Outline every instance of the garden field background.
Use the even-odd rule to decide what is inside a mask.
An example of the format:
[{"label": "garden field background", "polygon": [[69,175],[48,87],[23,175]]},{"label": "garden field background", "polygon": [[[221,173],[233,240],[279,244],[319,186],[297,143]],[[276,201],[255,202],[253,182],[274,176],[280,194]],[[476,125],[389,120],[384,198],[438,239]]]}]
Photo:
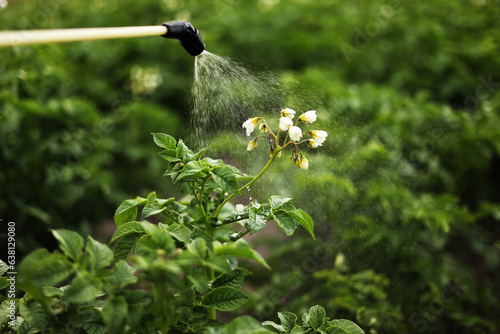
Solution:
[{"label": "garden field background", "polygon": [[177,19],[190,21],[200,32],[210,53],[242,61],[251,73],[264,70],[278,79],[280,95],[266,104],[266,111],[248,108],[259,103],[235,103],[236,114],[215,106],[211,116],[221,121],[215,126],[203,128],[203,144],[193,134],[191,87],[194,75],[194,60],[174,41],[155,37],[4,48],[0,49],[0,219],[16,222],[18,259],[41,246],[52,250],[58,246],[49,229],[70,229],[107,243],[114,230],[112,220],[115,210],[123,200],[155,191],[164,197],[177,196],[179,191],[165,178],[159,181],[165,168],[150,135],[159,131],[186,140],[190,147],[209,146],[208,154],[256,175],[266,162],[265,144],[246,152],[248,140],[241,125],[248,117],[276,114],[285,106],[300,111],[318,110],[318,125],[330,134],[320,150],[308,150],[309,170],[299,170],[284,156],[247,194],[256,199],[275,193],[291,198],[314,218],[317,241],[311,239],[305,230],[285,240],[281,231],[268,229],[266,235],[250,239],[265,255],[273,271],[254,267],[245,287],[251,299],[237,312],[251,315],[260,320],[275,319],[277,311],[306,312],[311,305],[323,304],[329,316],[353,320],[368,333],[498,333],[500,329],[500,60],[500,5],[495,0],[375,0],[371,1],[309,0],[156,0],[77,0],[11,1],[0,12],[0,30],[154,25]]}]

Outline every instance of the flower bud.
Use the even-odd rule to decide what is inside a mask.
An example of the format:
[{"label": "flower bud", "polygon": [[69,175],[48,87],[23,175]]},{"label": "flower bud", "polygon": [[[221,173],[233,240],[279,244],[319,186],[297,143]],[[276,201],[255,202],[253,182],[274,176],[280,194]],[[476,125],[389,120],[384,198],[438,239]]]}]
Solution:
[{"label": "flower bud", "polygon": [[257,145],[257,138],[249,142],[248,147],[247,145],[247,150],[250,151],[254,149]]},{"label": "flower bud", "polygon": [[269,130],[269,129],[266,123],[261,123],[263,124],[260,124],[259,130],[263,133],[268,132]]},{"label": "flower bud", "polygon": [[309,139],[307,142],[307,144],[308,146],[314,148],[316,148],[320,145],[313,139]]},{"label": "flower bud", "polygon": [[308,160],[303,156],[301,156],[300,160],[297,165],[300,169],[304,169],[304,170],[308,169]]}]

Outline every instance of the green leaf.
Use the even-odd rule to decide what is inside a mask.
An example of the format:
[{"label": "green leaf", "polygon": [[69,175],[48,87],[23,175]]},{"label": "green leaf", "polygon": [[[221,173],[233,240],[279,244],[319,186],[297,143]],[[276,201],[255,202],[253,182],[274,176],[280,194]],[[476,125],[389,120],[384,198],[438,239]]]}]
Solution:
[{"label": "green leaf", "polygon": [[310,328],[311,327],[305,326],[295,326],[290,332],[290,334],[303,334],[308,332]]},{"label": "green leaf", "polygon": [[188,288],[178,292],[176,295],[177,300],[179,301],[181,306],[184,306],[191,307],[194,305],[194,301],[196,296],[195,288],[194,287],[190,287]]},{"label": "green leaf", "polygon": [[314,223],[312,219],[307,213],[300,209],[296,210],[287,212],[294,218],[294,220],[305,228],[310,234],[315,241],[316,239],[314,233]]},{"label": "green leaf", "polygon": [[208,312],[207,308],[200,306],[197,305],[193,307],[192,312],[192,317],[195,318],[204,318],[208,316]]},{"label": "green leaf", "polygon": [[211,251],[213,251],[213,239],[206,231],[196,228],[195,228],[191,234],[191,239],[195,239],[200,237],[204,239],[206,242],[207,248]]},{"label": "green leaf", "polygon": [[118,227],[109,243],[112,243],[118,239],[121,238],[125,237],[132,234],[141,234],[145,233],[145,230],[143,226],[144,225],[139,222],[133,221],[134,222],[129,222],[122,225]]},{"label": "green leaf", "polygon": [[302,318],[302,325],[306,326],[310,326],[310,321],[309,323],[310,317],[308,313],[304,313],[301,318]]},{"label": "green leaf", "polygon": [[287,236],[291,236],[294,232],[297,226],[293,217],[287,212],[283,210],[277,210],[272,213],[274,214],[273,215],[274,219],[280,228],[284,231]]},{"label": "green leaf", "polygon": [[191,239],[191,233],[193,232],[183,225],[177,224],[172,224],[166,228],[166,231],[170,233],[173,237],[182,242],[185,244],[189,243]]},{"label": "green leaf", "polygon": [[57,253],[51,254],[45,249],[39,249],[26,256],[19,266],[18,282],[21,284],[26,283],[30,283],[36,286],[55,285],[68,277],[73,271],[73,264],[67,260],[66,256]]},{"label": "green leaf", "polygon": [[278,318],[280,319],[281,323],[281,324],[286,331],[290,331],[295,327],[296,323],[297,317],[294,313],[288,312],[278,312]]},{"label": "green leaf", "polygon": [[153,241],[151,236],[147,235],[142,235],[139,239],[136,244],[136,255],[141,256],[147,257],[151,259],[156,256],[156,251],[158,248],[155,242]]},{"label": "green leaf", "polygon": [[10,313],[9,307],[14,307],[14,309],[18,309],[19,301],[18,299],[7,299],[0,303],[0,324],[3,324],[7,319],[9,317]]},{"label": "green leaf", "polygon": [[363,334],[365,333],[358,325],[351,321],[344,319],[336,319],[338,320],[333,320],[328,323],[329,327],[327,328],[326,329],[326,333],[329,334]]},{"label": "green leaf", "polygon": [[162,231],[168,238],[159,239],[152,235],[145,235],[140,238],[137,242],[136,247],[136,255],[144,256],[151,260],[157,257],[157,250],[163,250],[168,254],[172,253],[175,248],[174,241],[166,231]]},{"label": "green leaf", "polygon": [[21,325],[19,329],[19,333],[33,333],[44,332],[48,324],[48,320],[42,307],[39,303],[35,302],[29,305],[29,306],[25,303],[21,303],[19,307],[19,313],[24,321]]},{"label": "green leaf", "polygon": [[125,223],[136,220],[137,216],[137,206],[142,205],[146,203],[146,199],[139,197],[135,198],[137,199],[132,199],[126,200],[122,203],[116,211],[114,218],[117,227],[119,227]]},{"label": "green leaf", "polygon": [[206,306],[219,310],[224,311],[231,311],[236,309],[248,300],[248,297],[241,290],[230,287],[220,287],[212,290],[207,294],[203,297],[201,303]]},{"label": "green leaf", "polygon": [[259,253],[252,249],[248,243],[242,239],[241,239],[236,242],[225,244],[214,248],[215,255],[221,255],[239,257],[247,258],[252,259],[256,261],[268,269],[271,269],[267,263],[264,259]]},{"label": "green leaf", "polygon": [[141,290],[134,290],[130,291],[126,289],[123,293],[125,298],[129,305],[132,304],[139,305],[143,305],[143,306],[151,304],[151,301],[152,303],[154,299],[147,291]]},{"label": "green leaf", "polygon": [[102,313],[103,317],[106,322],[109,334],[120,334],[124,333],[124,329],[126,322],[128,310],[128,305],[124,297],[120,296],[115,296],[107,300],[103,308]]},{"label": "green leaf", "polygon": [[176,149],[176,142],[175,138],[163,133],[152,133],[154,142],[160,147],[166,149]]},{"label": "green leaf", "polygon": [[113,253],[111,249],[105,245],[95,240],[90,236],[88,236],[88,241],[86,247],[86,252],[89,254],[91,265],[95,273],[99,269],[109,266],[111,264],[113,257]]},{"label": "green leaf", "polygon": [[258,213],[258,209],[254,207],[251,207],[248,212],[249,214],[248,222],[250,229],[250,234],[253,234],[258,232],[264,228],[267,223],[267,217],[264,215]]},{"label": "green leaf", "polygon": [[7,277],[0,277],[0,290],[2,290],[10,286],[10,282],[7,279]]},{"label": "green leaf", "polygon": [[283,326],[279,325],[272,321],[264,321],[262,324],[262,326],[271,331],[275,333],[286,333],[286,331]]},{"label": "green leaf", "polygon": [[159,153],[160,156],[165,160],[169,162],[178,162],[182,160],[178,157],[177,156],[177,150],[175,149],[168,149]]},{"label": "green leaf", "polygon": [[146,221],[141,222],[144,229],[148,234],[150,236],[153,243],[151,246],[154,247],[154,250],[159,249],[163,250],[169,254],[175,250],[175,243],[173,239],[169,233],[156,225]]},{"label": "green leaf", "polygon": [[187,245],[187,250],[192,254],[201,258],[201,259],[205,259],[207,252],[207,248],[206,241],[202,238],[201,237],[193,240]]},{"label": "green leaf", "polygon": [[319,305],[317,305],[310,308],[308,313],[309,315],[309,322],[314,329],[317,329],[323,325],[325,316],[326,316],[326,312],[324,308]]},{"label": "green leaf", "polygon": [[48,286],[43,286],[45,287],[42,287],[43,294],[48,297],[62,297],[64,294],[64,290],[63,290],[60,288]]},{"label": "green leaf", "polygon": [[106,332],[106,326],[104,322],[99,322],[95,321],[93,322],[86,322],[82,324],[82,328],[85,332],[87,334],[105,334]]},{"label": "green leaf", "polygon": [[128,260],[131,255],[133,254],[137,241],[139,238],[139,234],[131,234],[133,235],[129,235],[118,241],[113,250],[113,259],[116,263],[120,260]]},{"label": "green leaf", "polygon": [[151,202],[147,204],[142,211],[141,215],[141,219],[144,219],[149,217],[160,213],[166,210],[167,208],[161,205],[157,202]]},{"label": "green leaf", "polygon": [[200,161],[191,161],[187,163],[184,165],[183,170],[196,172],[204,171],[208,171],[210,167],[210,165],[204,162]]},{"label": "green leaf", "polygon": [[9,269],[8,265],[4,262],[5,261],[0,260],[0,276],[3,276]]},{"label": "green leaf", "polygon": [[223,273],[219,276],[212,282],[211,287],[214,288],[225,286],[234,287],[232,288],[240,289],[242,286],[244,281],[244,277],[253,274],[246,269],[242,268],[236,268],[230,273]]},{"label": "green leaf", "polygon": [[66,300],[71,303],[84,303],[92,301],[100,295],[102,287],[102,282],[97,278],[88,273],[85,272],[78,275],[72,282],[68,289],[66,290],[65,297]]},{"label": "green leaf", "polygon": [[197,290],[204,294],[208,293],[209,289],[209,279],[204,275],[199,275],[195,276],[189,275],[188,278],[192,284],[196,287]]},{"label": "green leaf", "polygon": [[215,182],[225,191],[231,193],[235,193],[240,194],[238,187],[238,183],[236,179],[236,176],[233,169],[229,167],[225,166],[215,166],[210,170],[210,174],[211,174]]},{"label": "green leaf", "polygon": [[226,323],[216,319],[208,319],[206,326],[206,328],[209,328],[215,330],[213,331],[208,332],[212,334],[218,333],[216,334],[221,333],[221,332],[224,328],[226,325]]},{"label": "green leaf", "polygon": [[175,178],[175,182],[186,181],[191,181],[189,180],[197,181],[197,179],[204,178],[206,177],[209,167],[206,163],[203,163],[199,161],[190,161],[180,170],[178,174]]},{"label": "green leaf", "polygon": [[205,152],[208,151],[208,147],[204,147],[206,148],[201,148],[196,154],[196,160],[200,160],[200,159]]},{"label": "green leaf", "polygon": [[280,207],[284,204],[293,199],[291,198],[280,196],[274,195],[269,198],[269,202],[272,208],[275,209],[279,208]]},{"label": "green leaf", "polygon": [[[236,266],[231,267],[230,260],[228,256],[222,255],[217,255],[211,254],[211,255],[208,262],[203,263],[204,266],[207,266],[217,271],[221,272],[230,273]],[[231,258],[235,261],[237,259]]]},{"label": "green leaf", "polygon": [[115,288],[122,288],[129,284],[136,283],[137,279],[135,275],[135,269],[129,265],[127,263],[125,260],[119,260],[112,269],[113,275],[112,281]]},{"label": "green leaf", "polygon": [[260,334],[269,333],[269,331],[262,327],[258,320],[250,316],[240,316],[229,322],[225,327],[223,333],[226,334]]},{"label": "green leaf", "polygon": [[76,259],[79,254],[81,253],[84,246],[84,240],[78,233],[68,230],[61,229],[57,230],[50,230],[59,243],[60,248],[63,252],[65,254],[72,259]]},{"label": "green leaf", "polygon": [[181,158],[190,153],[192,153],[189,149],[180,138],[177,144],[177,156]]}]

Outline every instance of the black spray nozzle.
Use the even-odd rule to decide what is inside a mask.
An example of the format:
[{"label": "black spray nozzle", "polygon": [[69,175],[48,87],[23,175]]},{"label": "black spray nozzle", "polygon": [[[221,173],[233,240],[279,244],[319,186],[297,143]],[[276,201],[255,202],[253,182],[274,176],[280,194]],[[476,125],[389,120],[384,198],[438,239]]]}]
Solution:
[{"label": "black spray nozzle", "polygon": [[171,22],[164,23],[163,26],[167,27],[167,33],[162,36],[167,38],[178,39],[180,43],[186,50],[191,56],[196,56],[202,53],[205,49],[205,45],[197,29],[194,28],[189,22],[185,21],[169,21]]}]

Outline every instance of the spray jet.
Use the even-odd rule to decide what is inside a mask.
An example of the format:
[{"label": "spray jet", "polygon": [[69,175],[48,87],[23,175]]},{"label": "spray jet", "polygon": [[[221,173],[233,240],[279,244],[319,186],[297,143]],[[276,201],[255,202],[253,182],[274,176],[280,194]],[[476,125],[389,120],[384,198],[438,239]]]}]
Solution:
[{"label": "spray jet", "polygon": [[0,32],[0,47],[22,45],[69,42],[122,38],[153,36],[161,36],[167,38],[178,39],[180,43],[190,55],[196,56],[202,53],[205,49],[205,45],[197,29],[192,26],[188,21],[171,21],[158,26],[117,27],[103,28],[86,28],[68,29],[9,31]]}]

